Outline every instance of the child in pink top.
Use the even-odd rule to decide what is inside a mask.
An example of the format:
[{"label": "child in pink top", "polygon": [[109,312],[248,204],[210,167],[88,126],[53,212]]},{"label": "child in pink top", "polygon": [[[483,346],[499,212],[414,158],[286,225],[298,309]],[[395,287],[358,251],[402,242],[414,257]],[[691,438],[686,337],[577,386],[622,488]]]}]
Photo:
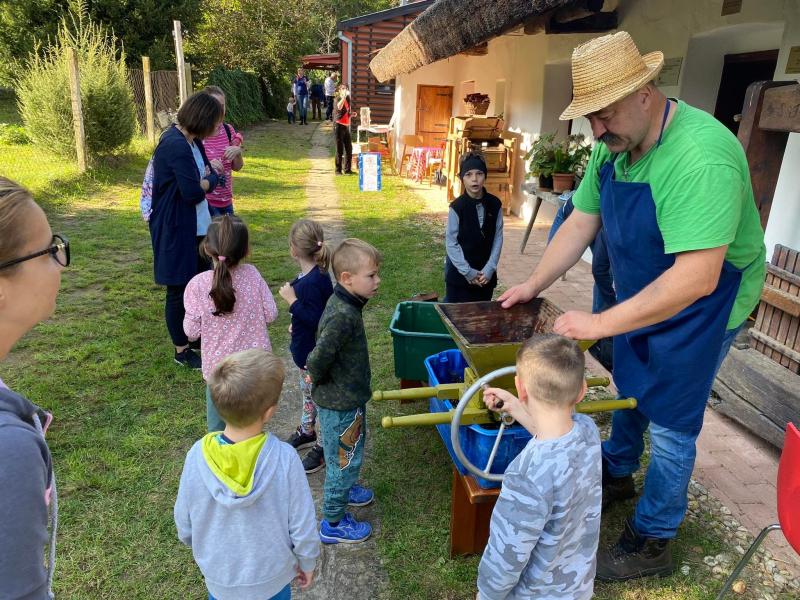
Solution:
[{"label": "child in pink top", "polygon": [[[200,249],[213,263],[213,269],[196,275],[187,285],[184,295],[185,316],[183,327],[190,341],[201,338],[202,374],[206,381],[219,361],[233,353],[252,348],[262,348],[271,352],[271,345],[266,326],[277,318],[277,306],[266,282],[254,266],[242,263],[249,252],[249,235],[246,225],[238,216],[224,215],[213,219]],[[222,431],[224,425],[212,403],[207,389],[206,398],[208,431]]]}]

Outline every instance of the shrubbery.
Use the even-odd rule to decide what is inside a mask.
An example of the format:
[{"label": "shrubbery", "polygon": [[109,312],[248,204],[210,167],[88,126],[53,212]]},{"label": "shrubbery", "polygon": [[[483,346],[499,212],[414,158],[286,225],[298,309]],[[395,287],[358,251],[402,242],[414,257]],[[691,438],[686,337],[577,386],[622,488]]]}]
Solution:
[{"label": "shrubbery", "polygon": [[68,48],[75,48],[78,54],[81,94],[87,150],[91,158],[109,154],[127,147],[136,129],[136,120],[132,94],[127,84],[124,51],[117,49],[117,38],[101,26],[80,21],[73,22],[74,30],[63,20],[55,39],[43,53],[35,52],[31,54],[25,71],[17,85],[20,113],[25,124],[28,135],[34,143],[66,156],[75,156],[75,140],[69,87]]},{"label": "shrubbery", "polygon": [[5,144],[27,144],[30,140],[24,128],[18,125],[5,123],[0,123],[0,143]]},{"label": "shrubbery", "polygon": [[215,67],[209,74],[207,84],[218,86],[226,93],[226,121],[232,123],[237,129],[263,120],[265,115],[260,83],[256,75],[238,70],[230,70],[219,67]]}]

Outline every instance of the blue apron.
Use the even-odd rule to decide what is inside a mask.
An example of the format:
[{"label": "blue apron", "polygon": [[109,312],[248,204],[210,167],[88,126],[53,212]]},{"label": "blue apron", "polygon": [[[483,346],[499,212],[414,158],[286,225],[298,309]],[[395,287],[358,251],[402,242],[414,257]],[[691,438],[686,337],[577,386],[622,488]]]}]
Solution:
[{"label": "blue apron", "polygon": [[[672,317],[658,323],[615,336],[613,350],[614,356],[613,377],[620,394],[638,399],[638,409],[651,421],[660,426],[679,431],[699,431],[702,425],[704,410],[711,388],[722,343],[730,313],[739,288],[743,269],[738,269],[726,260],[723,264],[717,287],[713,293],[698,300]],[[602,167],[600,173],[600,209],[618,302],[622,303],[638,293],[673,265],[676,256],[664,253],[664,242],[656,218],[656,208],[649,183],[616,181],[614,168],[615,154]],[[669,106],[667,102],[657,147],[660,145]]]}]

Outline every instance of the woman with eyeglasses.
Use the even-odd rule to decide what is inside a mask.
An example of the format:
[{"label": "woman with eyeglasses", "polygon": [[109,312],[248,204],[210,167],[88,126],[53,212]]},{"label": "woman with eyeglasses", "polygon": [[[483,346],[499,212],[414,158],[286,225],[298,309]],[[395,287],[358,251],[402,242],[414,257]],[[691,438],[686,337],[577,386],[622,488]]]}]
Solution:
[{"label": "woman with eyeglasses", "polygon": [[186,284],[198,273],[211,267],[206,260],[200,258],[199,245],[206,233],[211,220],[205,193],[214,191],[219,181],[218,174],[224,171],[219,159],[208,161],[202,140],[216,132],[224,116],[223,106],[210,93],[196,92],[181,105],[177,115],[177,123],[163,133],[153,156],[152,212],[149,221],[154,257],[155,283],[166,286],[165,317],[168,332],[175,347],[175,363],[194,369],[201,369],[201,358],[194,353],[183,330],[184,309],[183,297]]},{"label": "woman with eyeglasses", "polygon": [[[0,379],[0,598],[24,598],[34,600],[52,598],[51,588],[55,555],[57,508],[55,484],[50,453],[44,437],[51,415],[10,389]],[[10,180],[0,176],[0,361],[4,360],[18,340],[39,323],[53,315],[63,268],[70,264],[69,243],[63,236],[53,234],[43,211],[34,201],[27,190]],[[48,546],[48,561],[44,555],[44,548]]]}]

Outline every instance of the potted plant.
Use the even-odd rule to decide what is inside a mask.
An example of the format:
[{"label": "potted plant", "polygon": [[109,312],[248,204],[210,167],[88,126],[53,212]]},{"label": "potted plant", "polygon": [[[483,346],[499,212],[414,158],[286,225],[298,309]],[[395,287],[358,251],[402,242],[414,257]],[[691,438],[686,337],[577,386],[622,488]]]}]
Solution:
[{"label": "potted plant", "polygon": [[555,133],[547,133],[539,136],[532,144],[524,158],[529,161],[529,174],[539,178],[539,189],[552,189],[558,192],[573,189],[575,174],[583,171],[591,151],[591,147],[585,143],[585,135],[571,135],[566,140],[559,142],[555,140]]},{"label": "potted plant", "polygon": [[582,174],[591,153],[591,146],[585,143],[585,138],[583,134],[568,136],[567,140],[557,145],[554,150],[553,177],[553,188],[557,193],[573,189],[576,174]]}]

